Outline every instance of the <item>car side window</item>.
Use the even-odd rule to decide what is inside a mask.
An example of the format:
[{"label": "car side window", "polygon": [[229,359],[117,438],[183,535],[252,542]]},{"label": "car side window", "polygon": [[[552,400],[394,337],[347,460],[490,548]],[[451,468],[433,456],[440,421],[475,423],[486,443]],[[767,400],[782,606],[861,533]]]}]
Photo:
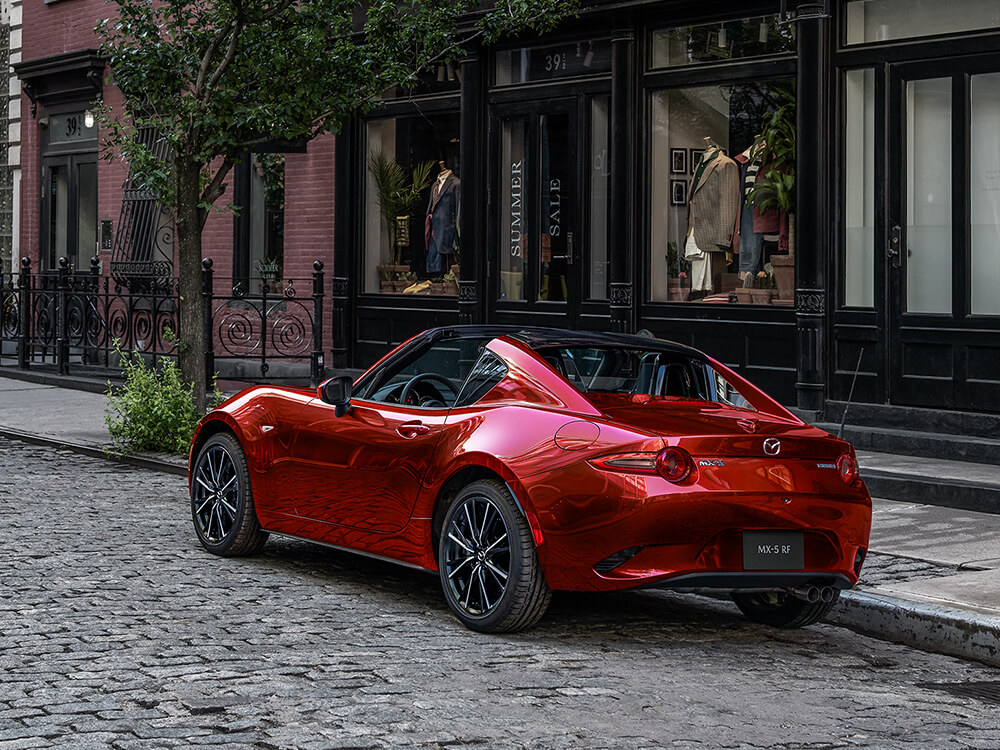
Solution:
[{"label": "car side window", "polygon": [[388,362],[366,390],[364,397],[372,401],[386,403],[404,403],[410,406],[429,408],[449,408],[455,403],[464,382],[479,357],[480,349],[486,342],[481,339],[461,339],[448,338],[436,340],[432,345],[419,348],[396,360]]},{"label": "car side window", "polygon": [[472,370],[458,398],[454,403],[454,407],[467,406],[475,403],[487,393],[506,376],[508,369],[503,360],[491,351],[485,350]]}]

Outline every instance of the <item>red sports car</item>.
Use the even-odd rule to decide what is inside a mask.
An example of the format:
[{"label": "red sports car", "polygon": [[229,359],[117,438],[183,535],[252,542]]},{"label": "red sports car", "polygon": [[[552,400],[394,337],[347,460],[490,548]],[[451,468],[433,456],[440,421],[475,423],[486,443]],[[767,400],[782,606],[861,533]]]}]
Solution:
[{"label": "red sports car", "polygon": [[195,531],[206,550],[225,557],[258,552],[270,533],[291,536],[438,572],[446,601],[459,620],[472,629],[489,632],[515,631],[532,625],[543,615],[553,589],[603,591],[643,587],[726,590],[750,620],[785,627],[804,626],[825,616],[842,590],[856,583],[868,546],[872,504],[850,445],[804,423],[732,370],[692,348],[647,337],[537,328],[458,326],[428,330],[399,346],[355,381],[333,377],[316,390],[265,386],[247,389],[207,415],[197,430],[190,451],[190,490]]}]

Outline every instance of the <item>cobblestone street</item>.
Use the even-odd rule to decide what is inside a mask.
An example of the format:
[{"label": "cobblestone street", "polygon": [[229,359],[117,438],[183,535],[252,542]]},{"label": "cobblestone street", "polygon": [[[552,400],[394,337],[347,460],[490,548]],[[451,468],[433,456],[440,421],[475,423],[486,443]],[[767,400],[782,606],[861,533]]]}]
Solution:
[{"label": "cobblestone street", "polygon": [[260,557],[227,561],[204,553],[193,536],[183,479],[0,439],[0,514],[4,535],[0,584],[0,749],[45,747],[102,748],[188,747],[319,748],[446,747],[469,748],[841,748],[1000,748],[998,706],[936,689],[933,683],[996,682],[997,670],[868,638],[826,624],[788,633],[751,624],[729,603],[660,592],[558,596],[537,628],[514,636],[486,636],[466,630],[449,614],[434,576],[302,543],[272,539]]}]

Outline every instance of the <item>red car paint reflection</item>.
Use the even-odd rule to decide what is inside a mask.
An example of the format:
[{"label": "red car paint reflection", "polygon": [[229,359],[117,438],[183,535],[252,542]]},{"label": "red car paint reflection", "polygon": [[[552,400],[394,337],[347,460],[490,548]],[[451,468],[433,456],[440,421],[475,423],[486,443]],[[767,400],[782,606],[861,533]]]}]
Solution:
[{"label": "red car paint reflection", "polygon": [[[776,616],[779,608],[816,611],[857,580],[870,536],[871,501],[862,479],[840,475],[838,459],[856,467],[852,446],[804,423],[731,369],[692,349],[654,339],[556,330],[457,326],[424,332],[383,358],[355,383],[349,410],[341,417],[317,390],[263,386],[248,389],[204,417],[191,446],[192,476],[206,441],[221,431],[232,433],[245,456],[256,516],[262,530],[346,548],[438,572],[443,536],[462,537],[462,518],[443,528],[448,508],[467,486],[484,482],[506,493],[526,525],[545,589],[606,591],[646,586],[729,589],[750,618],[776,625],[808,624],[809,617]],[[447,596],[451,581],[453,611],[472,628],[518,630],[483,623],[493,590],[502,599],[512,571],[490,566],[486,544],[472,552],[471,532],[457,553],[471,561],[441,575]],[[684,479],[674,482],[657,473],[654,457],[670,446],[690,465]],[[478,573],[457,593],[454,584],[463,565]],[[513,534],[510,518],[499,526]]]}]

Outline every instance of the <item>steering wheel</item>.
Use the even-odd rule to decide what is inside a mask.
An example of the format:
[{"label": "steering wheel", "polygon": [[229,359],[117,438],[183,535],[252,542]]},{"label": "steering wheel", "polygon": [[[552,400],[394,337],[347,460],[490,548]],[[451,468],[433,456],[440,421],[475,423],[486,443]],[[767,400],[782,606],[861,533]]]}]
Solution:
[{"label": "steering wheel", "polygon": [[426,381],[435,381],[440,384],[445,386],[451,394],[453,403],[457,396],[457,392],[454,385],[445,377],[434,373],[421,373],[408,380],[400,394],[399,399],[399,404],[407,404],[410,396],[413,392],[416,386]]}]

